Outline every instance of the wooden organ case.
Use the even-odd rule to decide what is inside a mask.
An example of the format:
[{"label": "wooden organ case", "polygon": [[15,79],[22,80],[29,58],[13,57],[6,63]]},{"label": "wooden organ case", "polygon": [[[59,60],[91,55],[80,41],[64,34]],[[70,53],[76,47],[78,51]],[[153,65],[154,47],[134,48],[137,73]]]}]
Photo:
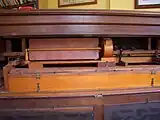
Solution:
[{"label": "wooden organ case", "polygon": [[9,54],[15,58],[11,60],[8,60],[8,64],[3,67],[4,87],[0,94],[0,120],[9,120],[49,120],[53,119],[58,120],[115,120],[124,120],[135,119],[146,120],[150,119],[155,120],[160,116],[160,67],[159,48],[160,50],[160,12],[122,11],[88,10],[59,10],[44,10],[22,11],[0,11],[0,32],[1,40],[8,40],[13,41],[17,38],[22,40],[21,52],[4,53],[4,55]]}]

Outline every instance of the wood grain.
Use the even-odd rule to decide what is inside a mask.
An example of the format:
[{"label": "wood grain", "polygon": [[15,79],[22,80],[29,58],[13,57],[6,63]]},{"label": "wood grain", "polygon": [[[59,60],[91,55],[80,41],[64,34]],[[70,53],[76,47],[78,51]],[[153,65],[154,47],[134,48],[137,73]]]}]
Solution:
[{"label": "wood grain", "polygon": [[98,38],[56,38],[52,39],[54,38],[49,39],[45,38],[46,39],[30,39],[29,42],[29,48],[32,49],[37,49],[48,48],[46,49],[53,48],[97,48],[99,43]]},{"label": "wood grain", "polygon": [[52,10],[46,9],[48,10],[32,10],[28,12],[24,11],[19,11],[1,10],[0,12],[0,16],[2,16],[0,22],[0,36],[55,36],[60,35],[58,36],[62,37],[62,35],[66,35],[75,36],[75,35],[82,36],[86,35],[95,36],[109,36],[107,35],[116,36],[159,36],[160,32],[159,25],[160,27],[160,16],[159,12],[137,11],[127,11],[121,10],[117,11],[113,10],[109,11],[105,10],[66,10],[60,9],[56,10]]},{"label": "wood grain", "polygon": [[[29,59],[32,60],[74,60],[79,59],[77,60],[88,59],[98,59],[99,57],[99,52],[97,48],[98,48],[99,42],[97,38],[66,38],[62,39],[38,39],[40,40],[33,39],[29,40]],[[37,48],[37,52],[36,50]],[[89,49],[90,48],[92,49]]]},{"label": "wood grain", "polygon": [[95,60],[99,58],[99,54],[98,50],[97,52],[93,50],[91,51],[92,50],[86,51],[88,50],[85,50],[81,51],[34,51],[29,53],[29,59],[32,60],[85,60],[87,59],[92,60],[90,59]]},{"label": "wood grain", "polygon": [[59,36],[59,37],[63,35],[64,36],[96,36],[103,36],[107,35],[114,36],[152,36],[159,36],[160,34],[160,27],[158,26],[149,26],[133,25],[135,26],[129,25],[130,26],[124,25],[79,25],[75,24],[77,25],[36,25],[18,26],[19,27],[13,26],[0,26],[0,35],[3,36]]}]

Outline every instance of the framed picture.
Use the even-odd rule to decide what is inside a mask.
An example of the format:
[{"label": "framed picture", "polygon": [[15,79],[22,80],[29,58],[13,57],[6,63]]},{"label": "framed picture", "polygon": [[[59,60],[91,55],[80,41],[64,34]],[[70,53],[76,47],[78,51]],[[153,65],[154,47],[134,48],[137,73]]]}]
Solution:
[{"label": "framed picture", "polygon": [[135,0],[135,8],[137,9],[150,8],[160,8],[160,0]]},{"label": "framed picture", "polygon": [[81,5],[95,4],[97,4],[97,0],[58,0],[58,7],[72,6]]}]

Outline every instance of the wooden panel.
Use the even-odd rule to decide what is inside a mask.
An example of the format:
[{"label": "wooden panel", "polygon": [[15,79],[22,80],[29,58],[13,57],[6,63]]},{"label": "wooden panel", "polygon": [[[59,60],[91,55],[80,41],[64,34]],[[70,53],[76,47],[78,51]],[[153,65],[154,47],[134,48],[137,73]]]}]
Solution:
[{"label": "wooden panel", "polygon": [[160,116],[160,102],[156,102],[150,103],[151,102],[147,103],[143,103],[129,104],[125,104],[109,106],[106,105],[104,109],[105,117],[104,115],[104,120],[131,120],[130,118],[134,118],[132,120],[138,120],[136,119],[143,120],[148,120],[146,119],[154,120],[158,120],[158,119]]},{"label": "wooden panel", "polygon": [[121,36],[136,36],[140,35],[147,36],[151,35],[158,36],[160,35],[160,27],[158,26],[136,26],[138,25],[132,26],[114,25],[39,25],[31,26],[33,25],[29,25],[25,26],[17,26],[19,27],[13,26],[0,26],[0,35],[5,36],[23,36],[42,35],[73,35],[94,35],[92,36],[100,35],[104,35]]},{"label": "wooden panel", "polygon": [[12,47],[11,40],[7,40],[5,41],[6,43],[6,52],[12,52]]},{"label": "wooden panel", "polygon": [[86,59],[98,59],[99,57],[99,52],[93,51],[32,51],[34,52],[30,52],[29,55],[30,60],[74,60],[79,59],[77,60]]},{"label": "wooden panel", "polygon": [[[37,79],[36,80],[36,75],[32,77],[25,78],[25,80],[22,79],[24,78],[18,77],[20,78],[16,78],[16,81],[15,80],[11,82],[15,83],[16,83],[17,80],[17,82],[18,83],[20,84],[11,84],[13,83],[9,84],[11,83],[8,81],[9,85],[8,83],[8,89],[7,87],[8,91],[12,91],[13,89],[13,87],[17,89],[17,90],[24,89],[24,90],[32,92],[37,91],[37,83],[39,83]],[[8,79],[9,80],[12,79],[12,76],[9,76]]]},{"label": "wooden panel", "polygon": [[50,48],[94,48],[98,47],[99,42],[97,38],[62,38],[60,39],[57,38],[53,39],[30,39],[29,42],[29,48],[32,49]]},{"label": "wooden panel", "polygon": [[[67,38],[63,39],[33,39],[29,40],[29,48],[32,49],[43,49],[41,50],[48,48],[46,49],[57,48],[97,48],[99,43],[98,39],[96,38]],[[85,59],[98,59],[99,57],[99,52],[96,50],[85,50],[79,51],[79,50],[72,51],[68,51],[60,50],[62,51],[57,50],[59,51],[31,51],[29,52],[29,56],[30,60],[62,60]]]},{"label": "wooden panel", "polygon": [[24,11],[9,11],[11,10],[3,11],[5,10],[0,11],[0,16],[2,16],[0,22],[0,36],[18,36],[47,35],[94,35],[109,35],[136,36],[140,35],[142,36],[144,35],[149,36],[154,35],[158,35],[160,34],[160,30],[159,26],[160,24],[159,20],[160,16],[159,12],[152,12],[144,11],[146,12],[136,11],[118,11],[110,10],[112,11],[102,10],[66,10],[60,9],[56,10],[52,10],[46,9],[48,10],[33,10],[28,12]]},{"label": "wooden panel", "polygon": [[[134,24],[149,25],[160,25],[160,23],[159,19],[156,18],[158,17],[146,17],[144,20],[144,17],[128,16],[108,16],[106,13],[106,16],[95,15],[97,16],[89,15],[85,16],[81,15],[57,15],[49,16],[44,15],[38,16],[6,16],[1,18],[0,21],[0,25],[5,25],[15,24],[17,25],[36,24],[34,25],[39,24],[125,24],[123,25],[128,24],[136,25]],[[27,23],[26,21],[27,18]]]},{"label": "wooden panel", "polygon": [[84,9],[40,9],[42,10],[37,9],[36,10],[28,11],[21,11],[5,10],[1,10],[0,13],[1,16],[5,16],[12,15],[16,16],[21,15],[27,16],[30,15],[39,15],[37,16],[42,15],[100,15],[105,16],[103,15],[111,16],[115,15],[116,16],[133,16],[137,17],[135,16],[146,17],[159,17],[160,15],[160,13],[159,12],[147,11],[135,11],[131,10],[133,11],[125,10],[100,10],[86,9],[88,10]]},{"label": "wooden panel", "polygon": [[[12,109],[28,109],[39,108],[37,109],[44,108],[54,108],[54,106],[64,107],[67,106],[80,106],[105,105],[103,104],[110,105],[118,104],[133,103],[141,102],[145,103],[147,102],[146,100],[150,101],[149,102],[153,101],[157,101],[160,99],[160,95],[158,91],[157,93],[150,93],[132,94],[128,94],[124,95],[123,93],[118,95],[111,95],[103,96],[102,98],[98,98],[94,97],[94,93],[92,96],[88,97],[87,96],[85,97],[82,96],[78,97],[61,97],[55,98],[46,96],[44,97],[29,98],[25,99],[26,98],[20,99],[22,98],[13,97],[2,99],[0,99],[0,110]],[[10,99],[11,98],[13,99]]]},{"label": "wooden panel", "polygon": [[[124,74],[124,72],[119,73],[117,72],[115,73],[101,72],[99,73],[81,73],[80,75],[75,73],[76,74],[66,74],[65,76],[65,73],[61,75],[54,74],[50,74],[44,73],[40,74],[40,78],[38,81],[38,82],[40,85],[40,90],[43,91],[59,91],[78,90],[83,90],[108,89],[128,88],[147,87],[151,86],[151,77],[150,72],[146,73],[141,72],[143,73],[138,72],[134,73],[130,72],[127,72],[127,74]],[[29,86],[29,84],[34,85],[35,81],[34,78],[32,81],[31,79],[31,75],[27,74],[29,75],[10,75],[9,82],[10,88],[10,92],[27,92],[34,91],[36,90],[31,87],[28,87],[30,89],[26,89],[24,86],[28,85]],[[27,80],[30,79],[30,81]],[[15,87],[18,86],[20,87]]]}]

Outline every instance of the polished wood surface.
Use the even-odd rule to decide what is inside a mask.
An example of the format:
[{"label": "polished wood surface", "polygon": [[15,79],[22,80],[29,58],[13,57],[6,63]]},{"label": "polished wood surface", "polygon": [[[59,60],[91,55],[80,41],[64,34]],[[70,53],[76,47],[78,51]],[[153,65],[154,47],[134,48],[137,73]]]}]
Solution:
[{"label": "polished wood surface", "polygon": [[[130,66],[94,67],[90,67],[48,68],[40,69],[43,64],[54,64],[52,63],[61,64],[78,64],[79,61],[37,61],[34,63],[33,61],[29,61],[31,56],[27,52],[40,52],[33,56],[40,55],[42,48],[47,52],[56,52],[60,50],[64,51],[68,50],[67,53],[71,52],[76,49],[84,52],[84,49],[90,52],[93,50],[95,52],[103,51],[104,53],[101,59],[95,60],[85,60],[81,63],[93,63],[111,61],[118,61],[116,57],[112,57],[111,52],[118,56],[119,52],[112,52],[113,47],[111,41],[107,41],[106,46],[101,47],[98,41],[105,40],[109,37],[143,37],[145,36],[150,37],[160,37],[160,13],[158,12],[125,11],[89,10],[66,10],[60,9],[58,10],[42,10],[20,11],[16,11],[4,10],[0,11],[0,35],[2,38],[23,37],[30,38],[30,42],[33,42],[26,51],[25,55],[27,64],[29,64],[29,68],[13,68],[12,66],[8,65],[4,67],[5,75],[5,91],[1,91],[0,98],[0,114],[7,113],[19,112],[32,110],[37,112],[41,110],[42,111],[66,112],[71,111],[93,111],[95,120],[104,120],[104,106],[108,107],[117,104],[121,105],[128,104],[136,104],[137,102],[146,103],[160,100],[159,88],[160,84],[160,69],[159,65],[140,65]],[[145,51],[124,51],[125,54],[131,54],[131,57],[123,57],[122,60],[134,63],[143,61],[150,62],[155,51]],[[67,43],[70,38],[74,39],[79,37],[78,43],[74,41]],[[56,41],[55,45],[52,40],[47,40],[50,37]],[[77,54],[80,59],[85,54]],[[136,55],[140,55],[144,54],[148,56],[139,56],[135,58]],[[45,40],[38,41],[43,38],[45,38]],[[97,54],[96,58],[99,58],[99,54]],[[59,53],[54,57],[56,58]],[[59,37],[56,42],[57,37]],[[83,38],[88,40],[83,40]]]},{"label": "polished wood surface", "polygon": [[23,11],[19,11],[1,10],[0,13],[1,18],[0,23],[0,36],[62,36],[60,35],[71,36],[85,36],[83,35],[92,36],[108,36],[106,35],[115,36],[159,36],[160,32],[160,27],[159,29],[160,21],[159,23],[160,16],[159,12],[155,12],[127,11],[121,11],[93,10],[67,10],[59,9],[57,10],[39,10]]},{"label": "polished wood surface", "polygon": [[29,54],[29,60],[83,60],[90,59],[94,60],[99,58],[99,53],[100,49],[98,45],[99,45],[99,39],[97,38],[68,38],[60,39],[56,38],[58,39],[30,39],[29,42],[29,50],[28,48]]},{"label": "polished wood surface", "polygon": [[[8,84],[9,86],[8,91],[13,92],[35,92],[37,89],[37,82],[39,85],[40,91],[44,92],[45,91],[58,91],[79,90],[92,90],[97,89],[95,90],[109,89],[107,90],[114,89],[125,89],[129,88],[146,87],[153,86],[155,87],[160,85],[159,78],[159,74],[160,68],[157,66],[150,66],[152,65],[146,66],[141,66],[137,65],[139,66],[126,67],[122,67],[98,68],[86,68],[80,67],[76,69],[77,68],[57,68],[39,69],[38,66],[36,70],[32,69],[12,69],[9,75],[8,76]],[[155,72],[154,76],[151,72]],[[151,80],[154,79],[154,81]],[[37,77],[38,74],[38,79]],[[19,87],[16,86],[18,85]]]}]

